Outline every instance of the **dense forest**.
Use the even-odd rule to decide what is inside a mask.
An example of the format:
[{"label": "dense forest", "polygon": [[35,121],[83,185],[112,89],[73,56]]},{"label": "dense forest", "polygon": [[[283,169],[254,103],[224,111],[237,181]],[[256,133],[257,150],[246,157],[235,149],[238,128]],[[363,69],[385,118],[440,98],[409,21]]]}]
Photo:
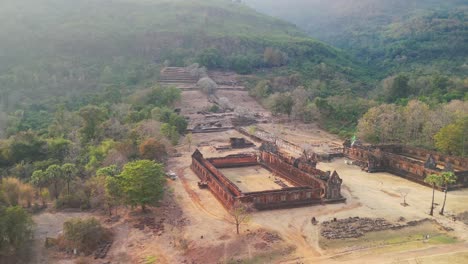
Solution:
[{"label": "dense forest", "polygon": [[372,67],[378,67],[381,73],[397,72],[402,70],[441,71],[446,74],[467,75],[466,60],[468,53],[466,44],[468,34],[466,20],[468,9],[467,1],[459,0],[438,1],[434,0],[398,0],[394,1],[374,0],[360,0],[354,1],[338,0],[334,1],[302,0],[285,1],[247,0],[245,2],[261,11],[290,21],[302,28],[312,36],[352,54],[361,61]]}]

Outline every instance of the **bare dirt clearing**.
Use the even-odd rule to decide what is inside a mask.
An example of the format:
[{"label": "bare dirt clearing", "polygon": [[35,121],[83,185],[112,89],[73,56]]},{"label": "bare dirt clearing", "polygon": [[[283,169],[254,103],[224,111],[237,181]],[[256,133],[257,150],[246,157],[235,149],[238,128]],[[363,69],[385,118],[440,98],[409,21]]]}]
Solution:
[{"label": "bare dirt clearing", "polygon": [[249,167],[227,168],[223,168],[218,170],[222,173],[241,189],[242,192],[252,192],[268,190],[275,190],[283,188],[279,183],[280,181],[289,187],[295,186],[291,184],[284,180],[280,179],[276,177],[270,172],[264,168],[260,166],[247,166]]},{"label": "bare dirt clearing", "polygon": [[34,216],[33,219],[36,225],[34,236],[33,255],[33,259],[31,263],[43,264],[52,263],[69,263],[69,260],[59,260],[59,258],[63,258],[63,255],[59,253],[52,250],[48,250],[44,248],[46,238],[49,237],[56,238],[62,231],[63,223],[68,220],[75,217],[82,218],[90,217],[93,215],[90,213],[76,212],[45,212]]}]

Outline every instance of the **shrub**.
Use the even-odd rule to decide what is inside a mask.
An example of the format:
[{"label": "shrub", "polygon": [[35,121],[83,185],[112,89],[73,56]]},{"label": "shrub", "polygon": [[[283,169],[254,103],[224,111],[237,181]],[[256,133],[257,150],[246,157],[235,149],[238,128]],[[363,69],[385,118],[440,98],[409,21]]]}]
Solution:
[{"label": "shrub", "polygon": [[19,204],[21,182],[17,179],[12,177],[8,177],[2,179],[0,187],[1,187],[1,191],[4,195],[4,199],[8,205],[15,206]]},{"label": "shrub", "polygon": [[69,195],[65,195],[58,198],[55,202],[55,208],[60,209],[69,208],[84,209],[88,209],[90,208],[90,204],[89,200],[86,196],[86,195],[81,192],[77,192],[79,193],[74,193]]},{"label": "shrub", "polygon": [[216,113],[220,111],[220,109],[218,105],[214,104],[207,110],[210,112]]},{"label": "shrub", "polygon": [[112,235],[110,231],[104,228],[96,218],[81,219],[79,218],[74,218],[67,221],[63,224],[63,228],[62,247],[70,249],[76,249],[86,254],[90,254],[97,249],[100,244],[112,240]]},{"label": "shrub", "polygon": [[21,207],[15,206],[16,207],[0,208],[0,255],[10,255],[14,253],[22,247],[28,241],[32,238],[33,230],[32,232],[33,222],[30,215]]},{"label": "shrub", "polygon": [[215,94],[217,89],[218,89],[218,85],[212,79],[208,77],[203,77],[205,78],[201,78],[197,83],[197,87],[203,92],[208,95],[213,95]]}]

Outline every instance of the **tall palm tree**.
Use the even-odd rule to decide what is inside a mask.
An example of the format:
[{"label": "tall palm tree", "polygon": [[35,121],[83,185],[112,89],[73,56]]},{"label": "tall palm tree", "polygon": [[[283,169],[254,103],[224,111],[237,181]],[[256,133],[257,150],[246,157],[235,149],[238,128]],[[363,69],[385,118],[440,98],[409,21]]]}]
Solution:
[{"label": "tall palm tree", "polygon": [[434,206],[435,187],[438,185],[440,185],[440,180],[441,182],[440,176],[437,174],[431,174],[427,176],[425,176],[427,177],[423,180],[427,183],[432,185],[432,199],[430,211],[429,215],[433,216]]},{"label": "tall palm tree", "polygon": [[61,169],[65,177],[64,176],[66,183],[67,181],[67,195],[70,195],[70,188],[69,190],[70,183],[73,179],[74,178],[76,173],[77,173],[77,169],[75,165],[70,163],[67,163],[62,165]]},{"label": "tall palm tree", "polygon": [[444,198],[443,205],[439,213],[441,215],[445,214],[444,213],[448,188],[449,185],[455,183],[457,179],[457,176],[452,172],[444,172],[439,176],[440,178],[440,182],[442,186],[443,188],[444,186]]},{"label": "tall palm tree", "polygon": [[30,182],[39,189],[39,195],[41,198],[43,206],[45,206],[45,200],[42,194],[42,188],[44,188],[48,186],[49,182],[48,174],[41,170],[37,170],[33,172]]},{"label": "tall palm tree", "polygon": [[58,199],[59,195],[59,189],[58,191],[59,186],[58,186],[61,180],[62,174],[62,170],[60,166],[58,165],[52,165],[48,167],[45,172],[47,174],[48,178],[53,185],[54,187],[54,195],[55,199]]}]

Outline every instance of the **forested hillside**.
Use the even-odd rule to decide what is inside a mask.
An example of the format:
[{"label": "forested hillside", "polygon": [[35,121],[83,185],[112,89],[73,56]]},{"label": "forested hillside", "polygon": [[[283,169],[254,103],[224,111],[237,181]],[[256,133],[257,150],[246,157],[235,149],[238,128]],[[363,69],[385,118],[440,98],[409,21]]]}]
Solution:
[{"label": "forested hillside", "polygon": [[[293,116],[297,116],[304,121],[315,120],[330,131],[346,135],[354,133],[357,122],[369,108],[384,103],[389,103],[401,110],[412,100],[416,100],[432,110],[438,109],[453,100],[467,100],[468,96],[468,19],[468,6],[466,1],[458,0],[439,1],[435,0],[398,0],[394,1],[374,0],[358,0],[354,1],[342,0],[327,1],[313,0],[270,1],[266,0],[246,0],[245,3],[265,13],[288,20],[306,31],[309,35],[341,49],[366,66],[371,78],[365,81],[366,99],[353,99],[352,92],[342,93],[347,89],[339,89],[341,93],[326,93],[334,89],[331,81],[323,82],[319,73],[312,82],[304,83],[305,89],[291,92],[292,98],[308,98],[312,104],[299,100],[293,100],[295,111],[291,110]],[[377,136],[382,128],[374,122],[373,136],[363,133],[368,140],[376,142],[395,141],[435,148],[433,137],[442,124],[438,122],[437,129],[432,128],[423,132],[422,126],[417,134],[427,140],[416,141],[401,135],[394,137],[383,137]],[[271,78],[268,83],[259,83],[252,92],[257,97],[267,87],[276,86]],[[391,112],[384,111],[378,118],[382,118]],[[445,125],[455,120],[443,119]],[[437,121],[429,119],[425,121],[429,123]],[[274,105],[277,98],[269,101]],[[278,108],[272,108],[284,112],[288,112]],[[464,110],[461,116],[467,115]]]},{"label": "forested hillside", "polygon": [[[242,73],[248,73],[257,68],[288,64],[300,66],[304,63],[326,62],[333,70],[353,76],[354,64],[347,56],[328,46],[309,38],[293,25],[258,13],[243,5],[225,0],[169,1],[165,0],[137,1],[120,0],[114,1],[29,0],[25,1],[1,1],[0,6],[0,69],[1,109],[9,111],[36,103],[40,100],[59,102],[72,98],[67,104],[75,109],[92,101],[92,94],[111,85],[123,85],[127,90],[158,77],[159,67],[165,62],[173,66],[182,66],[197,62],[209,68],[232,69]],[[263,60],[266,47],[271,47],[278,57],[267,63]],[[49,98],[50,93],[54,94],[54,99]],[[81,94],[90,94],[86,98]],[[353,78],[360,75],[355,73]]]},{"label": "forested hillside", "polygon": [[429,72],[440,71],[446,74],[466,75],[468,70],[466,63],[468,52],[468,33],[467,28],[468,6],[466,1],[458,0],[439,1],[435,0],[398,0],[394,1],[374,0],[361,0],[353,1],[341,0],[329,1],[307,0],[278,1],[256,0],[246,0],[245,2],[259,10],[292,22],[305,30],[312,36],[355,55],[360,60],[373,67],[378,67],[382,74],[406,70],[417,70]]}]

